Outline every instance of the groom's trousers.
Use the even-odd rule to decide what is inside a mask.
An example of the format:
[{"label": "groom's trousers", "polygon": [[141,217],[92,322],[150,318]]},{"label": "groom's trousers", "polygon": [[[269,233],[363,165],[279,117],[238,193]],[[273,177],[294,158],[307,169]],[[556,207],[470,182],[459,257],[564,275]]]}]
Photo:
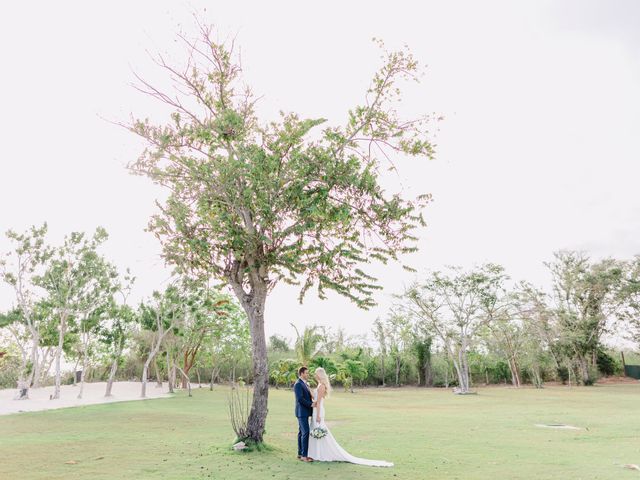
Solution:
[{"label": "groom's trousers", "polygon": [[304,457],[308,457],[308,451],[310,430],[309,417],[297,417],[299,423],[298,442],[298,455]]}]

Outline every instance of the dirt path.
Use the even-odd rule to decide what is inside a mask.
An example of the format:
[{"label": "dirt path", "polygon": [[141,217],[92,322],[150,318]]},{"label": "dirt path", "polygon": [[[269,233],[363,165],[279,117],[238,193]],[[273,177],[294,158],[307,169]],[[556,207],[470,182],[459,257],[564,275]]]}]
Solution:
[{"label": "dirt path", "polygon": [[[112,396],[105,399],[106,382],[85,383],[82,399],[77,399],[80,386],[65,385],[61,387],[60,400],[49,400],[54,390],[53,386],[30,390],[28,400],[13,400],[17,389],[8,389],[0,390],[0,415],[5,415],[23,412],[38,411],[78,406],[134,400],[142,400],[140,396],[141,386],[140,382],[115,382],[112,389]],[[147,387],[147,399],[169,397],[166,384],[161,388],[157,388],[155,382],[148,382]]]}]

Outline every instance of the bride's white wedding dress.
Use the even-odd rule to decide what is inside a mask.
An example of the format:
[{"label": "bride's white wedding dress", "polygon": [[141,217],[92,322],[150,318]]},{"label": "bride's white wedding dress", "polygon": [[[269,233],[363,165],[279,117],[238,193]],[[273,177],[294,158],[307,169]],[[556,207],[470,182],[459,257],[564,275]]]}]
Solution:
[{"label": "bride's white wedding dress", "polygon": [[[311,430],[319,426],[324,427],[327,431],[327,435],[319,439],[310,436],[309,443],[308,456],[317,461],[334,461],[347,462],[360,465],[384,467],[391,467],[395,464],[386,461],[365,459],[352,456],[339,445],[325,424],[324,398],[319,403],[320,415],[320,422],[316,422],[317,416],[317,407],[313,409],[313,416],[311,420]],[[313,398],[315,402],[317,398],[317,390],[313,390]]]}]

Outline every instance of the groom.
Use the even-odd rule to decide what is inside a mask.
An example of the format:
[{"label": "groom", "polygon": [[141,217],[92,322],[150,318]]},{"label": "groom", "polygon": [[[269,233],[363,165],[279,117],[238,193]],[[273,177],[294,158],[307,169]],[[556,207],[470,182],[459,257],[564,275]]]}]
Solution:
[{"label": "groom", "polygon": [[313,462],[312,458],[308,457],[308,451],[310,428],[309,418],[313,415],[312,410],[315,404],[312,400],[311,393],[307,384],[309,373],[307,367],[301,366],[298,371],[298,379],[294,386],[294,391],[296,403],[295,408],[295,414],[298,420],[299,425],[298,440],[298,454],[297,458],[302,461],[309,462]]}]

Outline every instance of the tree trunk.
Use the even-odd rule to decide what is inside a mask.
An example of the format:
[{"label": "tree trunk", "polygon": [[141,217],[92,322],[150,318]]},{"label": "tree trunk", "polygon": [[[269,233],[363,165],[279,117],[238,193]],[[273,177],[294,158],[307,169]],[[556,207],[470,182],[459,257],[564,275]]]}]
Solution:
[{"label": "tree trunk", "polygon": [[[66,332],[66,315],[63,314],[60,319],[60,326],[58,346],[57,347],[55,361],[55,383],[54,392],[50,399],[60,399],[61,375],[61,368],[60,361],[61,363],[62,350],[64,339]],[[75,378],[75,371],[74,376]]]},{"label": "tree trunk", "polygon": [[106,388],[105,397],[109,397],[112,396],[112,387],[117,370],[118,366],[118,357],[116,357],[113,361],[110,370],[109,378],[108,379]]},{"label": "tree trunk", "polygon": [[247,439],[260,443],[263,441],[267,412],[269,381],[266,342],[264,324],[264,314],[267,292],[267,284],[254,272],[252,282],[252,290],[250,294],[245,293],[241,285],[232,283],[233,288],[241,303],[248,317],[252,344],[253,382],[253,398],[251,408],[247,422]]},{"label": "tree trunk", "polygon": [[175,368],[181,373],[184,382],[185,380],[186,382],[186,383],[188,391],[188,396],[191,397],[192,397],[191,386],[188,375],[179,367],[176,364]]},{"label": "tree trunk", "polygon": [[[86,350],[83,356],[83,364],[81,376],[80,390],[78,395],[77,397],[78,399],[82,399],[83,391],[85,382],[85,378],[87,369],[87,357]],[[76,376],[74,371],[74,378]]]},{"label": "tree trunk", "polygon": [[509,366],[512,379],[512,385],[518,389],[521,385],[521,381],[519,375],[519,369],[517,364],[515,358],[511,357],[508,361]]},{"label": "tree trunk", "polygon": [[469,390],[469,372],[465,349],[464,350],[464,344],[458,351],[458,361],[453,360],[454,366],[456,370],[458,378],[459,386],[460,393],[466,394]]},{"label": "tree trunk", "polygon": [[26,352],[24,353],[20,373],[17,384],[17,391],[14,400],[25,400],[29,399],[29,392],[34,380],[34,362],[37,362],[37,350],[39,342],[39,336],[37,331],[30,326],[29,328],[32,336],[32,343],[30,356],[31,358],[31,371],[28,371],[28,364],[29,362],[26,357]]},{"label": "tree trunk", "polygon": [[[182,369],[187,376],[186,378],[190,378],[188,376],[193,365],[195,360],[195,357],[199,348],[199,345],[192,349],[184,352],[183,361],[183,367]],[[186,388],[187,380],[183,376],[182,383],[182,388]]]},{"label": "tree trunk", "polygon": [[427,362],[424,368],[424,374],[423,374],[425,381],[425,387],[432,387],[433,385],[433,374],[431,366],[431,361]]},{"label": "tree trunk", "polygon": [[[47,367],[43,369],[41,376],[41,380],[46,380],[53,364],[55,355],[50,351],[51,347],[49,347],[46,354],[47,361],[46,366]],[[38,386],[40,386],[38,381],[33,384]]]},{"label": "tree trunk", "polygon": [[142,381],[141,390],[141,398],[146,398],[146,387],[148,375],[148,370],[151,358],[148,358],[143,367],[142,378],[141,383]]},{"label": "tree trunk", "polygon": [[36,361],[34,366],[32,367],[34,368],[32,384],[33,388],[39,388],[41,373],[42,375],[42,369],[44,365],[44,363],[46,359],[44,354],[41,362],[38,359],[36,355]]},{"label": "tree trunk", "polygon": [[399,387],[399,379],[401,364],[401,359],[398,357],[396,357],[395,362],[395,386],[398,387]]},{"label": "tree trunk", "polygon": [[74,365],[73,372],[73,386],[76,387],[77,385],[77,381],[76,374],[78,367],[79,362],[80,364],[80,358],[78,358],[75,363]]},{"label": "tree trunk", "polygon": [[196,375],[198,383],[198,387],[201,388],[202,388],[201,384],[201,380],[200,369],[198,368],[196,368]]},{"label": "tree trunk", "polygon": [[184,372],[186,376],[183,375],[182,378],[182,387],[183,389],[187,388],[189,369],[190,371],[190,367],[186,367],[188,368],[183,368],[180,370]]},{"label": "tree trunk", "polygon": [[580,356],[578,360],[582,378],[583,384],[584,385],[588,385],[590,381],[588,363],[586,356]]},{"label": "tree trunk", "polygon": [[453,360],[453,364],[458,380],[458,387],[461,391],[465,382],[464,383],[462,369],[460,365],[459,366],[459,361]]},{"label": "tree trunk", "polygon": [[157,358],[158,357],[154,357],[154,364],[156,379],[156,387],[158,388],[162,388],[163,384],[162,379],[158,365]]},{"label": "tree trunk", "polygon": [[385,355],[381,354],[381,361],[382,379],[382,387],[384,387],[386,386],[385,381],[385,369],[384,356]]},{"label": "tree trunk", "polygon": [[146,398],[146,385],[148,377],[148,373],[150,362],[155,358],[159,351],[165,336],[165,335],[173,329],[173,323],[168,326],[170,327],[163,329],[159,319],[157,319],[158,331],[158,336],[157,343],[153,346],[145,363],[143,369],[142,383],[141,394],[141,398]]},{"label": "tree trunk", "polygon": [[167,350],[166,354],[167,362],[167,371],[168,383],[169,393],[174,393],[174,383],[172,377],[173,372],[171,358],[169,353]]},{"label": "tree trunk", "polygon": [[448,361],[446,366],[445,373],[445,388],[449,388],[449,366]]},{"label": "tree trunk", "polygon": [[219,376],[220,370],[219,366],[218,368],[212,367],[211,378],[210,390],[212,391],[213,389],[214,383],[217,379],[219,382]]},{"label": "tree trunk", "polygon": [[469,393],[470,384],[469,369],[467,356],[466,354],[466,350],[462,350],[462,369],[464,385],[463,386],[463,393]]}]

